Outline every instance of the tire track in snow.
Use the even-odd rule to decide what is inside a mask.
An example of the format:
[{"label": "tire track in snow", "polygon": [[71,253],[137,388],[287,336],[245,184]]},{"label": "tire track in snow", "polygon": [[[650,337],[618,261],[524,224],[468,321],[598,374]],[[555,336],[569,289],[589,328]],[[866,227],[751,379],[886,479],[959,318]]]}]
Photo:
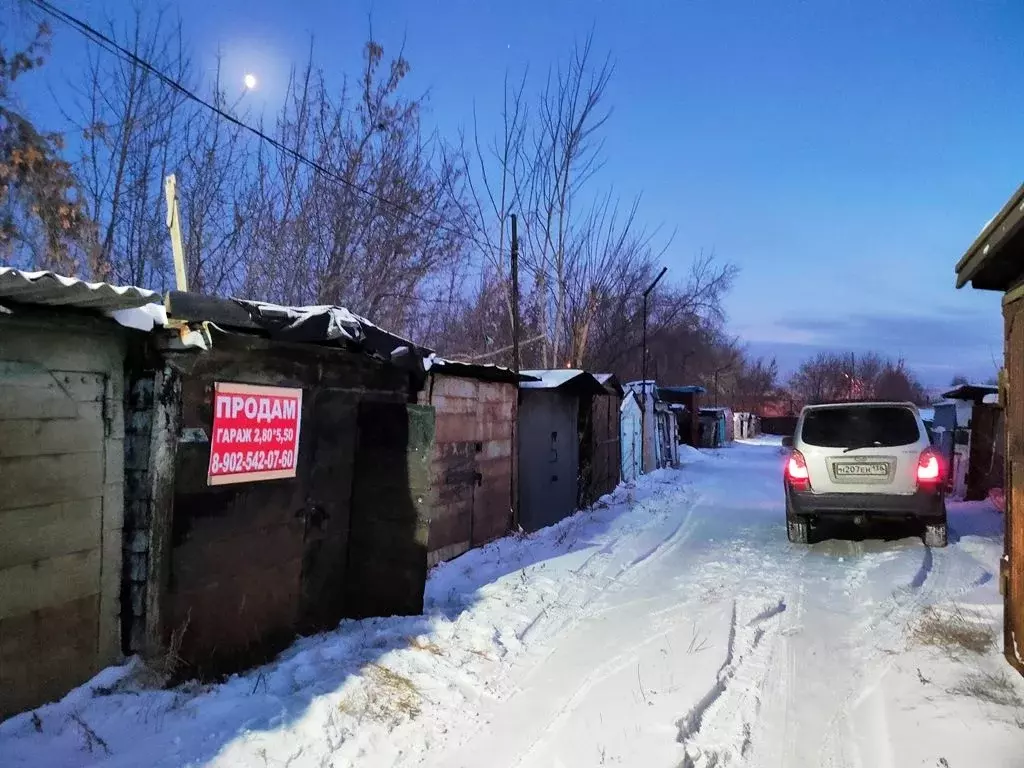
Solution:
[{"label": "tire track in snow", "polygon": [[687,713],[677,720],[677,741],[684,746],[684,756],[679,768],[711,768],[746,756],[752,744],[753,727],[761,705],[761,693],[769,674],[768,659],[771,655],[770,645],[764,642],[769,632],[777,636],[780,616],[788,606],[781,596],[777,601],[764,607],[745,622],[739,622],[739,604],[734,601],[726,659],[719,671],[714,684]]},{"label": "tire track in snow", "polygon": [[909,584],[910,588],[915,589],[920,589],[924,584],[934,567],[934,560],[931,548],[926,546],[924,549],[924,554],[920,567]]},{"label": "tire track in snow", "polygon": [[[610,539],[606,544],[589,555],[581,564],[571,571],[572,581],[560,587],[556,595],[517,635],[517,640],[525,645],[531,645],[535,638],[539,640],[570,631],[587,618],[605,613],[600,606],[607,594],[622,587],[626,577],[645,565],[656,561],[660,555],[686,540],[694,528],[694,511],[701,498],[694,495],[690,486],[676,486],[638,504],[640,510],[664,514],[663,521],[654,520],[633,530],[630,536]],[[679,507],[685,509],[678,522],[666,536],[660,536],[651,549],[620,564],[620,558],[630,556],[622,550],[673,516],[672,510]],[[588,585],[601,584],[601,589],[589,589]]]},{"label": "tire track in snow", "polygon": [[[861,655],[850,667],[852,673],[846,692],[823,731],[817,763],[824,768],[849,768],[874,767],[881,758],[883,766],[892,755],[883,754],[861,755],[858,743],[863,741],[874,751],[887,748],[879,741],[887,738],[887,733],[857,734],[851,721],[854,711],[869,700],[880,687],[894,663],[891,653],[906,640],[907,629],[935,595],[949,596],[957,570],[950,566],[950,559],[956,557],[955,552],[944,551],[937,558],[931,549],[922,545],[920,561],[908,582],[892,591],[887,599],[874,612],[867,614],[847,637],[846,648],[861,650]],[[895,561],[917,550],[916,548],[901,551]],[[894,560],[876,558],[875,567],[881,566]],[[964,591],[961,584],[953,592]],[[880,720],[873,718],[871,722],[877,726]]]}]

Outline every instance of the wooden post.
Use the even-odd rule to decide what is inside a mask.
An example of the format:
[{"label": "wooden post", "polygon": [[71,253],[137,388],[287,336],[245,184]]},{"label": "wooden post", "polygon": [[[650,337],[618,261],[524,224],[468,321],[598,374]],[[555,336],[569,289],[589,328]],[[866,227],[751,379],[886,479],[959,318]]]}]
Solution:
[{"label": "wooden post", "polygon": [[166,221],[170,234],[175,271],[176,289],[180,291],[187,291],[187,277],[180,224],[180,216],[176,192],[176,176],[172,174],[165,178],[165,194],[167,209],[167,216]]}]

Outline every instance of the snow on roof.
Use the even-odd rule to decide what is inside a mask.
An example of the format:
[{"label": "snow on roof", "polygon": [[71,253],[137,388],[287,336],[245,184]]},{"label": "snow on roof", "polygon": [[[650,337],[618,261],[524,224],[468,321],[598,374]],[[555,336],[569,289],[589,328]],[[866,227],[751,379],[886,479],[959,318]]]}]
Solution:
[{"label": "snow on roof", "polygon": [[533,389],[554,389],[564,385],[581,375],[591,375],[579,369],[532,369],[521,372],[536,379],[534,382],[524,382],[523,387]]},{"label": "snow on roof", "polygon": [[26,304],[69,307],[102,311],[113,311],[130,309],[161,302],[161,295],[153,291],[133,286],[117,286],[102,282],[88,282],[47,271],[27,272],[8,267],[0,267],[0,299]]},{"label": "snow on roof", "polygon": [[553,390],[568,387],[576,388],[596,394],[606,392],[605,387],[599,383],[593,374],[579,369],[554,369],[542,370],[534,369],[532,370],[523,370],[522,373],[533,378],[537,381],[525,381],[520,384],[521,389]]},{"label": "snow on roof", "polygon": [[594,375],[595,379],[607,390],[614,393],[619,396],[623,396],[624,390],[616,375],[612,373],[599,373]]}]

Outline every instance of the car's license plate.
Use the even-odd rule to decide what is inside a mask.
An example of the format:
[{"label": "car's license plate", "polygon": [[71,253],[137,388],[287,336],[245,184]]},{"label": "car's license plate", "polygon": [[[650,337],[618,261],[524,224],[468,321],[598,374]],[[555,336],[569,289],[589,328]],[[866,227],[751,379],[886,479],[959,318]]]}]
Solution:
[{"label": "car's license plate", "polygon": [[837,477],[883,477],[888,475],[889,467],[888,463],[879,463],[844,463],[835,465],[835,473]]}]

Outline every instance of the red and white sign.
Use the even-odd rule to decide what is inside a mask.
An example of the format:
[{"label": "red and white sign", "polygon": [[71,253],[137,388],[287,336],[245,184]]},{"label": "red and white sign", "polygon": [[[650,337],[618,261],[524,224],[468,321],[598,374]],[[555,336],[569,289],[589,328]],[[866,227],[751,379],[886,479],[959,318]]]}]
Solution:
[{"label": "red and white sign", "polygon": [[296,473],[301,416],[302,389],[229,383],[215,383],[213,431],[207,484],[214,485],[295,477]]}]

